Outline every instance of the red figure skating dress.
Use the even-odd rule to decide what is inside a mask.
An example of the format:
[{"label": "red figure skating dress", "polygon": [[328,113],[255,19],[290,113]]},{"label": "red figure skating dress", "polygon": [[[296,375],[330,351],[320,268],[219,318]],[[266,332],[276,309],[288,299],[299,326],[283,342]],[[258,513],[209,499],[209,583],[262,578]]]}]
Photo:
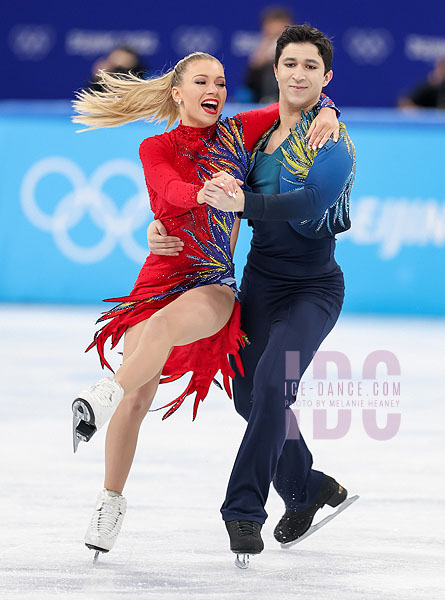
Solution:
[{"label": "red figure skating dress", "polygon": [[[129,296],[105,300],[120,303],[102,316],[97,322],[110,320],[95,336],[94,340],[87,350],[96,345],[100,358],[102,367],[106,366],[112,370],[104,355],[104,343],[110,336],[114,348],[128,327],[148,318],[188,289],[209,284],[228,285],[237,294],[230,244],[230,237],[236,214],[218,210],[206,204],[197,204],[196,195],[213,173],[223,170],[244,181],[249,167],[250,152],[262,133],[268,129],[278,117],[278,104],[267,108],[248,112],[222,120],[207,128],[193,128],[181,124],[172,131],[145,139],[142,143],[139,151],[154,217],[161,220],[169,234],[183,239],[184,247],[178,256],[164,256],[149,254],[140,272],[134,287]],[[240,305],[236,299],[231,318],[218,333],[185,346],[178,346],[173,349],[162,371],[162,382],[175,380],[191,370],[192,377],[185,391],[176,399],[167,405],[169,409],[164,418],[173,413],[190,393],[196,392],[193,415],[195,419],[199,402],[204,399],[217,372],[221,370],[226,391],[231,396],[229,379],[234,373],[228,361],[228,354],[234,355],[237,365],[242,369],[238,354],[239,348],[244,346],[245,339],[240,328]]]}]

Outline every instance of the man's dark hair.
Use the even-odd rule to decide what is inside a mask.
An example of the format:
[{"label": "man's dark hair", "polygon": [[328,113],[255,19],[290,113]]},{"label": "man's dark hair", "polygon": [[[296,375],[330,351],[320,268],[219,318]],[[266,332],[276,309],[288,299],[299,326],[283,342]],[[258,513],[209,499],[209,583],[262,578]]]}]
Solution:
[{"label": "man's dark hair", "polygon": [[316,46],[319,54],[323,61],[325,68],[325,74],[332,69],[333,48],[331,40],[318,30],[307,23],[301,25],[294,25],[287,27],[277,40],[275,58],[275,66],[278,66],[278,62],[283,50],[288,44],[295,43],[310,43]]}]

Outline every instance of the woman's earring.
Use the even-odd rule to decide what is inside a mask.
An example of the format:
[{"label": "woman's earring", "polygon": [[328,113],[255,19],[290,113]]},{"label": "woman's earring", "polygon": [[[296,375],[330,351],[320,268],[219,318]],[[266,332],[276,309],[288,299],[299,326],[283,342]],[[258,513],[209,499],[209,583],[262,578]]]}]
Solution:
[{"label": "woman's earring", "polygon": [[181,104],[182,100],[180,97],[178,100],[178,106]]}]

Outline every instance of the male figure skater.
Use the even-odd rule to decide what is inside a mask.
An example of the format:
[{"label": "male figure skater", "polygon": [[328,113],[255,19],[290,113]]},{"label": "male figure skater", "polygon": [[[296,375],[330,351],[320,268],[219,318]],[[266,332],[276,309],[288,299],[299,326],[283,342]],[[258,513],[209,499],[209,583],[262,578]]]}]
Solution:
[{"label": "male figure skater", "polygon": [[[305,136],[316,113],[320,93],[332,78],[332,43],[321,32],[308,25],[288,27],[277,41],[274,71],[280,90],[280,119],[261,139],[255,149],[247,183],[252,192],[239,189],[235,199],[224,193],[224,181],[229,175],[221,173],[205,184],[205,202],[222,210],[236,211],[253,225],[253,235],[241,285],[242,327],[251,342],[241,353],[245,376],[237,375],[234,382],[235,408],[249,422],[232,471],[221,512],[230,537],[231,550],[238,554],[258,554],[264,547],[260,532],[267,515],[265,507],[271,481],[285,504],[285,512],[274,531],[276,540],[285,544],[294,542],[308,531],[316,512],[326,504],[335,507],[345,502],[347,491],[331,477],[312,468],[312,456],[301,435],[291,405],[295,400],[295,389],[318,348],[335,324],[341,311],[344,294],[343,273],[334,258],[335,234],[349,229],[349,197],[355,175],[355,150],[343,124],[340,129],[340,140],[336,143],[330,141],[319,151],[310,148]],[[291,357],[298,356],[299,368],[291,373]]]}]

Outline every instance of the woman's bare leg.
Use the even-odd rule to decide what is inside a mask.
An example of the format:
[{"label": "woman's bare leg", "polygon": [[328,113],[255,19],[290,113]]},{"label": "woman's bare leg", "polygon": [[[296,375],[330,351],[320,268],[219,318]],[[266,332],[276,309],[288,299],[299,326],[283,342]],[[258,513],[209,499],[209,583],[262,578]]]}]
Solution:
[{"label": "woman's bare leg", "polygon": [[126,481],[134,458],[140,426],[151,405],[157,389],[162,369],[173,347],[187,344],[218,332],[229,319],[233,309],[234,299],[233,292],[226,286],[210,285],[185,292],[177,299],[147,319],[130,328],[125,335],[123,364],[116,374],[116,378],[125,390],[125,395],[115,412],[108,426],[105,449],[105,476],[104,487],[109,490],[122,493]]},{"label": "woman's bare leg", "polygon": [[[151,405],[159,383],[160,370],[153,379],[132,393],[126,394],[116,410],[109,424],[106,437],[105,450],[105,476],[104,487],[109,490],[122,493],[126,481],[134,458],[140,426]],[[135,350],[146,322],[144,321],[130,328],[125,334],[123,363],[125,363]]]},{"label": "woman's bare leg", "polygon": [[182,346],[215,334],[226,324],[232,313],[234,302],[234,295],[229,286],[207,285],[186,291],[178,298],[157,312],[145,321],[136,348],[117,372],[115,378],[127,394],[131,393],[152,380],[162,369],[173,346]]}]

